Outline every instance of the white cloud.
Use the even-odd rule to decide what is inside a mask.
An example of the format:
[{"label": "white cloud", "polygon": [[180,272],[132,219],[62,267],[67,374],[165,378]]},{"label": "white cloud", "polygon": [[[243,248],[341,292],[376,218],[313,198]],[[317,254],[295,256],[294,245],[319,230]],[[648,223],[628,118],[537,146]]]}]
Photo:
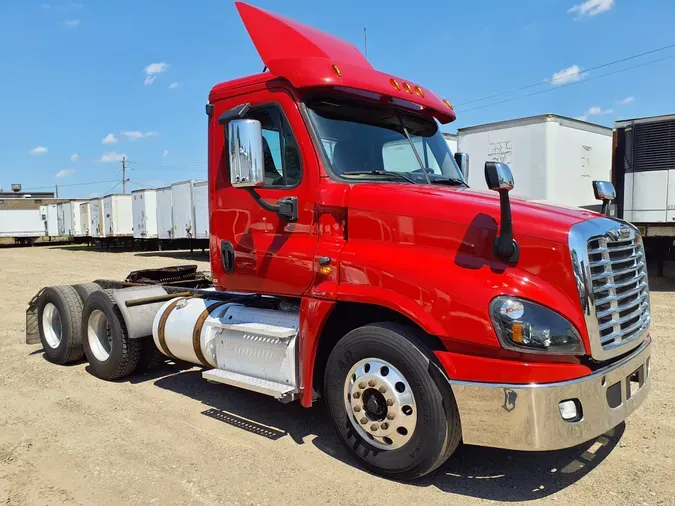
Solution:
[{"label": "white cloud", "polygon": [[626,105],[630,104],[635,101],[635,97],[633,96],[629,96],[618,102],[621,105]]},{"label": "white cloud", "polygon": [[69,28],[77,28],[80,24],[80,20],[68,20],[64,22],[64,25]]},{"label": "white cloud", "polygon": [[107,163],[118,162],[123,161],[121,160],[127,156],[123,153],[118,154],[114,151],[110,152],[105,152],[98,161],[100,162]]},{"label": "white cloud", "polygon": [[163,155],[163,157],[167,157],[169,155],[169,151],[168,150],[164,150],[162,157]]},{"label": "white cloud", "polygon": [[44,154],[48,152],[48,147],[38,146],[30,150],[30,154],[34,156],[38,156]]},{"label": "white cloud", "polygon": [[588,16],[594,16],[610,10],[615,6],[615,0],[586,0],[583,2],[575,5],[568,10],[568,13],[576,13],[578,18]]},{"label": "white cloud", "polygon": [[601,107],[595,106],[591,107],[590,107],[586,113],[587,116],[604,115],[613,113],[613,109],[604,109],[604,111]]},{"label": "white cloud", "polygon": [[552,85],[560,85],[578,81],[580,81],[586,74],[582,72],[580,67],[577,65],[573,65],[569,67],[553,74],[550,80]]},{"label": "white cloud", "polygon": [[158,132],[154,132],[150,131],[149,132],[133,131],[127,131],[119,133],[123,136],[129,140],[133,141],[149,137],[154,137],[159,135]]},{"label": "white cloud", "polygon": [[70,156],[70,160],[74,162],[78,160],[79,156],[77,153],[75,153]]},{"label": "white cloud", "polygon": [[175,81],[177,82],[173,82],[169,85],[169,89],[174,89],[180,86],[181,84],[182,83]]},{"label": "white cloud", "polygon": [[118,138],[112,133],[109,133],[107,136],[102,139],[102,143],[105,144],[113,144],[118,142]]},{"label": "white cloud", "polygon": [[157,74],[159,74],[167,71],[170,65],[164,62],[159,63],[153,63],[145,67],[144,71],[146,76],[144,81],[144,85],[150,85],[156,80]]},{"label": "white cloud", "polygon": [[74,174],[76,170],[72,169],[64,169],[66,170],[61,170],[54,176],[57,178],[61,178],[69,176]]}]

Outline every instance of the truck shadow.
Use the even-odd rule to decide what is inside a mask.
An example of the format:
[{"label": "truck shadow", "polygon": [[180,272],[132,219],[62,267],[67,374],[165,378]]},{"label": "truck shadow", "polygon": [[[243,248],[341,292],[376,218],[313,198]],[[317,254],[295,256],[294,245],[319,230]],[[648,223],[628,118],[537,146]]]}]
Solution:
[{"label": "truck shadow", "polygon": [[[409,484],[421,487],[435,487],[445,492],[477,498],[511,502],[535,500],[555,493],[573,484],[585,476],[602,462],[619,442],[626,427],[621,424],[610,432],[584,444],[568,449],[550,452],[521,452],[465,445],[461,445],[452,457],[434,473]],[[297,403],[283,404],[269,397],[236,388],[206,383],[201,376],[201,370],[192,369],[156,379],[154,385],[199,401],[207,407],[201,414],[273,441],[289,435],[297,445],[305,444],[305,437],[315,436],[311,442],[320,451],[350,466],[361,468],[358,462],[340,441],[321,402],[308,410]]]}]

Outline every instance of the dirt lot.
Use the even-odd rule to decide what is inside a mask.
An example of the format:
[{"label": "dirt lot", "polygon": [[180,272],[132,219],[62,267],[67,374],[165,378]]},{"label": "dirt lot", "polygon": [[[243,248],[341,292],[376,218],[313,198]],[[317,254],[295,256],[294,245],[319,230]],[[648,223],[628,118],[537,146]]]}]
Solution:
[{"label": "dirt lot", "polygon": [[4,303],[0,334],[0,504],[302,504],[472,504],[482,502],[538,501],[557,504],[675,504],[675,294],[661,283],[652,283],[653,331],[653,389],[644,406],[613,434],[573,449],[540,455],[464,446],[436,474],[411,484],[390,482],[361,471],[338,442],[321,404],[307,411],[298,405],[283,405],[261,395],[204,382],[198,369],[169,368],[156,374],[110,383],[93,378],[84,362],[63,368],[47,363],[39,346],[24,345],[24,310],[29,299],[42,285],[69,284],[101,278],[123,278],[130,270],[198,261],[207,270],[206,258],[172,253],[102,253],[60,247],[0,248],[0,282]]}]

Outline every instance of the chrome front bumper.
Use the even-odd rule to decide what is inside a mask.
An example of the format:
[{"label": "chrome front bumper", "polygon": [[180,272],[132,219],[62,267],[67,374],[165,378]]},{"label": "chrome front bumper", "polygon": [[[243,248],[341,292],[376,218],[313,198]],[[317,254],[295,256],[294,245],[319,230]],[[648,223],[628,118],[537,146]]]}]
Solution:
[{"label": "chrome front bumper", "polygon": [[[650,365],[651,339],[648,339],[629,356],[588,376],[569,381],[547,384],[499,384],[450,381],[460,414],[464,443],[470,444],[517,450],[539,451],[566,448],[591,440],[617,426],[636,410],[646,397],[651,384]],[[581,407],[581,417],[576,421],[567,421],[562,418],[558,403],[573,399],[576,405]]]}]

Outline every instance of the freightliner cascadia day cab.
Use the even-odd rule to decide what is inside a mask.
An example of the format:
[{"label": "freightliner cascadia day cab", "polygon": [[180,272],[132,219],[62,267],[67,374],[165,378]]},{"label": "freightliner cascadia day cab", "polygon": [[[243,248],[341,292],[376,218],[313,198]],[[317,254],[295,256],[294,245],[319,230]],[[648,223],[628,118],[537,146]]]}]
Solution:
[{"label": "freightliner cascadia day cab", "polygon": [[[451,152],[439,128],[456,118],[451,104],[417,83],[375,70],[354,46],[320,31],[242,3],[235,4],[268,71],[214,86],[207,103],[211,279],[186,266],[131,273],[124,282],[100,280],[84,285],[47,287],[32,300],[27,311],[27,342],[41,342],[49,359],[61,364],[86,356],[94,375],[113,380],[147,367],[160,354],[202,366],[205,380],[244,388],[308,407],[321,398],[342,440],[366,468],[393,479],[413,479],[435,470],[463,443],[519,450],[554,450],[589,441],[622,423],[644,400],[650,387],[649,295],[641,237],[632,225],[591,211],[556,207],[509,198],[513,182],[509,168],[500,162],[486,162],[485,174],[489,192],[470,190],[462,173],[469,160]],[[606,208],[614,188],[600,181],[595,187]]]}]

